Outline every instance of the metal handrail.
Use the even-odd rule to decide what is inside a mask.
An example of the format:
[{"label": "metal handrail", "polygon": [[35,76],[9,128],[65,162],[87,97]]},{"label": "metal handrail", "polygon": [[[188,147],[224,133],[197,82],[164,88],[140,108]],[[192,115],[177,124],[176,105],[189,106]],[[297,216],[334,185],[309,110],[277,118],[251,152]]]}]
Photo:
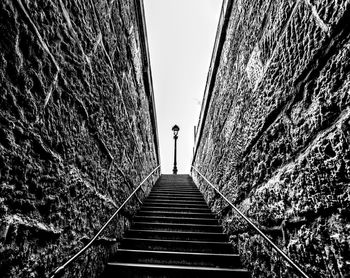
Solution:
[{"label": "metal handrail", "polygon": [[57,275],[62,275],[65,268],[69,265],[88,249],[94,242],[105,229],[114,218],[125,205],[131,198],[141,187],[152,174],[160,168],[159,164],[138,186],[129,196],[117,210],[108,220],[96,234],[89,242],[86,246],[85,246],[62,265],[54,270],[50,275],[50,278],[60,277]]},{"label": "metal handrail", "polygon": [[243,219],[247,221],[249,225],[255,229],[276,251],[298,272],[301,276],[305,278],[309,278],[309,276],[303,271],[299,265],[298,265],[290,258],[276,245],[247,217],[235,206],[217,189],[216,188],[210,181],[193,166],[191,166],[212,188],[233,208]]}]

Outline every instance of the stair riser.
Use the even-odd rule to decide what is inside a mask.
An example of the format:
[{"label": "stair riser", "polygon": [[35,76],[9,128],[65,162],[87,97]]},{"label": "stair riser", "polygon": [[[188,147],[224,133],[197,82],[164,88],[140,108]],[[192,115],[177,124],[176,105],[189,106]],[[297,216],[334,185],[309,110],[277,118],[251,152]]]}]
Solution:
[{"label": "stair riser", "polygon": [[173,189],[182,188],[190,188],[197,189],[196,185],[192,183],[180,183],[174,184],[170,183],[166,184],[168,183],[161,183],[163,184],[158,184],[153,187],[156,188],[175,188]]},{"label": "stair riser", "polygon": [[154,239],[175,240],[179,240],[200,241],[223,242],[227,242],[228,240],[227,236],[224,234],[216,233],[218,234],[208,233],[189,233],[191,232],[183,233],[177,233],[172,231],[168,232],[164,231],[163,232],[151,231],[146,231],[142,230],[142,231],[129,230],[126,234],[126,237],[133,238],[141,238]]},{"label": "stair riser", "polygon": [[213,225],[218,225],[218,223],[216,219],[200,219],[192,218],[194,219],[186,218],[175,218],[167,217],[169,218],[163,217],[151,217],[135,216],[133,220],[135,221],[142,222],[161,223],[173,223],[190,224],[194,224]]},{"label": "stair riser", "polygon": [[132,252],[123,250],[117,252],[115,259],[120,262],[131,263],[144,263],[163,264],[167,265],[169,264],[193,266],[216,267],[225,267],[240,268],[240,261],[238,255],[234,256],[212,255],[195,255],[183,253],[179,254],[160,253],[156,253]]},{"label": "stair riser", "polygon": [[163,199],[167,200],[171,199],[172,200],[178,200],[195,201],[206,201],[202,198],[204,197],[196,196],[198,197],[193,197],[186,195],[188,196],[170,196],[172,195],[157,197],[159,196],[149,195],[147,199],[150,198],[150,199],[154,199],[163,200]]},{"label": "stair riser", "polygon": [[172,184],[168,183],[170,184],[165,184],[155,185],[154,188],[168,188],[173,189],[184,188],[197,189],[197,186],[194,184],[179,184],[181,183],[177,184]]},{"label": "stair riser", "polygon": [[165,192],[182,193],[188,193],[190,192],[195,193],[199,193],[199,192],[198,188],[172,188],[161,187],[157,188],[152,188],[152,192]]},{"label": "stair riser", "polygon": [[173,199],[190,200],[204,200],[202,196],[195,194],[197,195],[190,195],[186,194],[182,195],[168,194],[155,194],[151,193],[148,197],[149,198],[169,199]]},{"label": "stair riser", "polygon": [[187,213],[178,212],[174,212],[156,211],[151,211],[147,212],[143,211],[138,213],[137,216],[158,216],[173,217],[182,218],[180,217],[199,218],[211,218],[215,219],[215,217],[213,214],[209,213],[193,213],[185,212]]},{"label": "stair riser", "polygon": [[223,244],[215,242],[211,243],[205,242],[207,243],[201,242],[197,243],[189,242],[182,242],[162,241],[156,242],[145,240],[137,240],[137,241],[130,239],[124,239],[121,243],[120,248],[125,249],[143,250],[162,251],[166,251],[189,252],[200,252],[220,254],[229,254],[233,252],[232,247],[228,244]]},{"label": "stair riser", "polygon": [[195,186],[188,185],[182,186],[180,185],[176,186],[166,185],[162,185],[160,186],[155,186],[151,189],[158,190],[158,189],[163,190],[198,190],[196,191],[200,190]]},{"label": "stair riser", "polygon": [[144,203],[150,203],[148,202],[154,203],[158,203],[158,202],[162,203],[175,204],[190,204],[201,205],[206,206],[206,202],[205,204],[204,200],[192,200],[174,199],[169,199],[151,198],[147,198]]},{"label": "stair riser", "polygon": [[144,205],[140,211],[141,212],[145,212],[152,211],[156,210],[162,212],[162,211],[167,212],[174,212],[187,213],[187,212],[191,213],[195,212],[196,213],[211,213],[211,211],[207,208],[203,209],[193,208],[186,208],[176,207],[178,208],[171,207],[173,208],[166,207],[162,207],[148,206]]},{"label": "stair riser", "polygon": [[187,225],[173,224],[151,223],[143,223],[135,222],[132,227],[133,229],[144,230],[152,230],[173,231],[190,231],[194,232],[215,233],[221,233],[223,229],[219,226],[215,226],[195,225]]},{"label": "stair riser", "polygon": [[201,196],[193,194],[189,195],[190,194],[183,194],[179,195],[171,194],[157,194],[149,193],[151,194],[147,197],[149,198],[166,199],[173,199],[190,200],[204,200],[203,196]]},{"label": "stair riser", "polygon": [[199,197],[194,198],[190,197],[186,198],[173,196],[164,197],[160,197],[148,196],[147,200],[148,199],[164,200],[166,201],[170,200],[175,201],[182,201],[186,202],[189,201],[200,202],[198,201],[203,202],[205,203],[204,199]]},{"label": "stair riser", "polygon": [[145,201],[143,206],[163,207],[169,208],[173,207],[182,208],[198,208],[207,209],[207,206],[204,204],[197,204],[179,203],[174,203],[158,202],[151,202]]},{"label": "stair riser", "polygon": [[152,193],[157,193],[164,192],[177,194],[200,194],[199,190],[197,189],[168,189],[164,188],[160,189],[161,188],[152,190]]},{"label": "stair riser", "polygon": [[138,267],[140,268],[121,266],[108,266],[107,273],[108,277],[123,277],[144,278],[148,277],[157,278],[161,277],[174,278],[204,278],[209,277],[232,278],[248,278],[250,277],[248,272],[234,271],[229,271],[218,269],[213,270],[209,272],[207,271],[202,271],[194,269],[188,270],[177,269],[151,268],[153,269]]},{"label": "stair riser", "polygon": [[196,191],[181,191],[183,192],[175,191],[167,191],[159,190],[157,191],[152,191],[152,193],[149,193],[151,194],[153,193],[158,194],[166,194],[176,196],[174,195],[179,195],[194,196],[192,195],[196,196],[200,196],[200,192]]}]

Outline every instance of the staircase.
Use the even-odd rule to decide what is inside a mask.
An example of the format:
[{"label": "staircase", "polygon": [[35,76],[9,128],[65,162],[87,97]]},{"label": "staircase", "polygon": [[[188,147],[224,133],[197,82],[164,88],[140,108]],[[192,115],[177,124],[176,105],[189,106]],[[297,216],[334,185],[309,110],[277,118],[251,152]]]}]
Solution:
[{"label": "staircase", "polygon": [[222,228],[206,204],[201,194],[194,184],[190,176],[186,175],[162,175],[145,201],[141,209],[134,218],[130,229],[126,234],[120,245],[116,254],[108,264],[103,277],[182,277],[250,277],[248,271],[241,268],[239,254],[234,254],[231,246],[227,241],[227,236],[222,233]]}]

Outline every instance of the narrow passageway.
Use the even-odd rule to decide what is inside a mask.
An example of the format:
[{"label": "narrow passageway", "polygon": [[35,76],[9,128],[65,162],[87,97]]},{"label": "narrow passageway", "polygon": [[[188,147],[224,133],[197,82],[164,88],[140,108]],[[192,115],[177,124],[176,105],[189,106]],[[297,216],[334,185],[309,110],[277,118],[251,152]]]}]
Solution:
[{"label": "narrow passageway", "polygon": [[[350,1],[272,0],[94,0],[88,1],[0,0],[0,276],[6,278],[74,277],[83,278],[130,276],[213,277],[217,276],[298,278],[349,278],[350,267]],[[192,175],[165,175],[169,173],[188,173]]]}]

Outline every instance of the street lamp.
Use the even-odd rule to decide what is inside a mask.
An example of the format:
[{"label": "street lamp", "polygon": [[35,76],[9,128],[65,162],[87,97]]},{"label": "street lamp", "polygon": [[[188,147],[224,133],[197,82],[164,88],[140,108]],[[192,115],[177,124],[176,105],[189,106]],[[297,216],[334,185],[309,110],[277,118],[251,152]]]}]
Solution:
[{"label": "street lamp", "polygon": [[174,163],[173,174],[177,174],[177,166],[176,157],[177,147],[177,143],[178,133],[180,129],[179,128],[177,125],[174,125],[172,128],[172,130],[174,134]]}]

